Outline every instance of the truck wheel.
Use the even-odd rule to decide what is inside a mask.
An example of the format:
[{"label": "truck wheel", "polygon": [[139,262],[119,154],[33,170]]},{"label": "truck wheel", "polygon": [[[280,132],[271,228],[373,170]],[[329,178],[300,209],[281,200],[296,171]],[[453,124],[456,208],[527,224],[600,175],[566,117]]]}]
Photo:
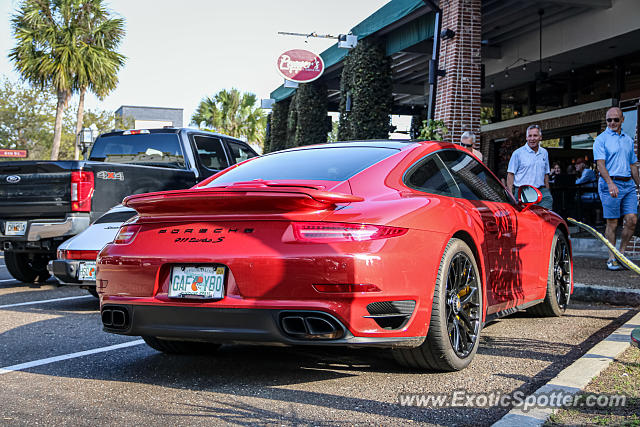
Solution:
[{"label": "truck wheel", "polygon": [[30,283],[38,283],[45,282],[50,276],[46,267],[50,257],[45,254],[17,253],[13,251],[4,251],[5,263],[10,274],[18,281]]}]

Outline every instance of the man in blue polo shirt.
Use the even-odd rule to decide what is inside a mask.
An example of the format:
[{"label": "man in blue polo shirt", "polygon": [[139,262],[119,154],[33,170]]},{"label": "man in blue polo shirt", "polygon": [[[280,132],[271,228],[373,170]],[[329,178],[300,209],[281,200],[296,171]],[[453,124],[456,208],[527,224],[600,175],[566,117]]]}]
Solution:
[{"label": "man in blue polo shirt", "polygon": [[507,188],[514,192],[516,199],[519,186],[530,185],[539,188],[543,196],[539,205],[548,209],[551,209],[553,205],[553,199],[549,189],[549,177],[550,171],[548,154],[547,150],[539,145],[542,135],[541,128],[537,125],[532,125],[527,128],[526,140],[527,138],[527,144],[515,150],[512,155],[509,162],[507,172]]},{"label": "man in blue polo shirt", "polygon": [[[620,252],[623,253],[636,227],[638,203],[636,188],[640,185],[637,163],[638,159],[634,150],[634,140],[622,131],[622,125],[624,118],[621,108],[613,107],[608,110],[606,114],[607,129],[596,138],[593,148],[594,156],[600,175],[598,190],[603,206],[603,216],[606,220],[605,237],[615,246],[615,235],[619,217],[623,216],[623,227],[620,244]],[[606,266],[610,270],[621,270],[625,268],[617,262],[611,252]]]}]

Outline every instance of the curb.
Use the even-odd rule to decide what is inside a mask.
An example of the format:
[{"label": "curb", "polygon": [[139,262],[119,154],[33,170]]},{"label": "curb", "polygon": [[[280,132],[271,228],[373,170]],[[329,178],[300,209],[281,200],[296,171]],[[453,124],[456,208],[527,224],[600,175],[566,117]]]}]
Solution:
[{"label": "curb", "polygon": [[579,301],[594,302],[602,302],[615,305],[630,306],[640,306],[640,289],[634,289],[602,286],[598,285],[589,285],[581,283],[574,283],[574,290],[571,298]]},{"label": "curb", "polygon": [[[606,338],[597,344],[584,355],[562,371],[545,385],[536,390],[532,395],[547,394],[560,391],[568,395],[574,395],[579,393],[615,359],[631,345],[630,336],[633,329],[640,327],[640,312]],[[536,408],[527,412],[517,408],[513,409],[498,421],[491,427],[502,427],[523,426],[527,427],[542,426],[559,407],[548,406],[543,408]]]}]

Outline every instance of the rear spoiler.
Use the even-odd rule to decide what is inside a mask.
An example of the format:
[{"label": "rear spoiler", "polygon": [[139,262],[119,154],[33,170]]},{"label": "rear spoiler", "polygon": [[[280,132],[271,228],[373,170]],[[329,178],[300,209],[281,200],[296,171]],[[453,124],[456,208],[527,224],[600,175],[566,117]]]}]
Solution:
[{"label": "rear spoiler", "polygon": [[298,211],[324,210],[340,204],[364,201],[362,197],[347,194],[325,191],[307,187],[296,186],[289,187],[283,186],[279,187],[257,186],[250,188],[235,185],[230,187],[189,189],[149,193],[129,196],[124,199],[123,205],[134,209],[142,216],[157,216],[260,213],[271,214]]}]

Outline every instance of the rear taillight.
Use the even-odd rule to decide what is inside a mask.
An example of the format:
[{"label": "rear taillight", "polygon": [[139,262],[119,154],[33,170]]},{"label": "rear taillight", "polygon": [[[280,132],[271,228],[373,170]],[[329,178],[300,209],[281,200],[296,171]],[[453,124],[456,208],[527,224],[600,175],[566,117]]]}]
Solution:
[{"label": "rear taillight", "polygon": [[127,244],[132,242],[135,238],[138,232],[141,227],[140,225],[123,225],[120,229],[113,243],[118,244]]},{"label": "rear taillight", "polygon": [[408,230],[403,228],[363,224],[340,223],[304,222],[296,222],[292,223],[293,233],[296,241],[322,243],[357,241],[362,241],[384,239],[404,235]]},{"label": "rear taillight", "polygon": [[94,177],[93,172],[79,171],[71,171],[71,210],[75,212],[91,212],[91,200],[94,190]]},{"label": "rear taillight", "polygon": [[96,261],[99,251],[95,250],[58,250],[57,255],[58,259],[67,260],[91,260]]}]

